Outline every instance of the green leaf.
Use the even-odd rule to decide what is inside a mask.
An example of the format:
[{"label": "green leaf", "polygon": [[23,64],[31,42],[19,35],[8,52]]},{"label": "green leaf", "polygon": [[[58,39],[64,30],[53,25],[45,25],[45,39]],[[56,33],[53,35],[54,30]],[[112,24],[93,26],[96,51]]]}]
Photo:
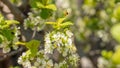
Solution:
[{"label": "green leaf", "polygon": [[4,29],[4,28],[8,28],[13,24],[19,24],[19,22],[14,20],[6,20],[1,28]]},{"label": "green leaf", "polygon": [[45,6],[49,4],[50,0],[30,0],[30,4],[32,8],[45,8]]},{"label": "green leaf", "polygon": [[44,8],[45,7],[42,3],[38,2],[36,2],[37,7],[40,8]]},{"label": "green leaf", "polygon": [[34,8],[38,8],[38,5],[41,4],[40,0],[30,0],[30,2],[29,2],[31,7]]},{"label": "green leaf", "polygon": [[73,25],[73,23],[71,22],[62,22],[67,18],[58,18],[56,22],[46,22],[46,24],[49,24],[53,26],[53,28],[58,30],[62,28],[65,28],[71,25]]},{"label": "green leaf", "polygon": [[25,58],[35,57],[33,55],[32,57],[32,52],[29,50],[27,50],[26,53],[26,57]]},{"label": "green leaf", "polygon": [[8,28],[13,24],[19,24],[19,22],[15,20],[1,20],[0,25],[0,29],[3,29]]},{"label": "green leaf", "polygon": [[43,5],[47,5],[49,0],[40,0],[40,1]]},{"label": "green leaf", "polygon": [[9,28],[9,25],[6,24],[6,25],[1,26],[1,29]]},{"label": "green leaf", "polygon": [[58,18],[57,23],[61,23],[67,18]]},{"label": "green leaf", "polygon": [[46,22],[46,24],[56,25],[55,24],[57,23],[55,22]]},{"label": "green leaf", "polygon": [[46,0],[46,4],[49,4],[51,1],[52,0]]},{"label": "green leaf", "polygon": [[15,45],[26,45],[26,43],[24,42],[16,42]]},{"label": "green leaf", "polygon": [[66,22],[60,25],[64,28],[67,27],[71,25],[73,25],[73,23],[71,22]]},{"label": "green leaf", "polygon": [[36,54],[38,50],[39,44],[40,46],[40,41],[36,40],[32,40],[26,43],[26,47],[30,50],[31,54],[31,55],[33,58]]},{"label": "green leaf", "polygon": [[50,9],[54,11],[58,10],[57,9],[55,5],[53,4],[48,4],[50,5],[46,5],[45,8]]},{"label": "green leaf", "polygon": [[120,43],[120,22],[119,24],[115,24],[111,29],[111,31],[112,37]]},{"label": "green leaf", "polygon": [[3,14],[0,14],[0,23],[2,23],[4,19],[5,18],[1,15]]},{"label": "green leaf", "polygon": [[26,20],[26,27],[34,28],[32,27],[34,27],[34,23],[30,23],[32,22],[30,20]]},{"label": "green leaf", "polygon": [[14,36],[12,33],[12,31],[8,29],[3,29],[5,30],[1,30],[1,34],[5,37],[6,37],[8,41],[9,41],[13,40]]},{"label": "green leaf", "polygon": [[49,9],[54,11],[57,10],[56,6],[53,4],[51,4],[45,5],[39,2],[36,2],[36,6],[39,8],[44,9]]},{"label": "green leaf", "polygon": [[52,16],[52,13],[53,11],[49,9],[44,8],[46,9],[42,9],[40,15],[42,19],[46,19]]},{"label": "green leaf", "polygon": [[51,0],[39,0],[42,4],[46,6],[47,5],[49,4]]},{"label": "green leaf", "polygon": [[15,24],[19,24],[19,22],[15,20],[6,20],[5,23],[6,21],[7,25]]}]

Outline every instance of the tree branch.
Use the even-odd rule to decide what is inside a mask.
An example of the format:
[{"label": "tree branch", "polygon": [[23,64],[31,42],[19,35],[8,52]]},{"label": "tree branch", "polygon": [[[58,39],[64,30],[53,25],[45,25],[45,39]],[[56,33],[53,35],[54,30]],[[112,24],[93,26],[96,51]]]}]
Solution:
[{"label": "tree branch", "polygon": [[25,18],[25,16],[15,5],[11,4],[9,0],[0,0],[2,2],[8,7],[13,15],[14,15],[15,19],[21,22],[23,22],[23,21]]},{"label": "tree branch", "polygon": [[0,57],[0,61],[2,61],[9,57],[10,57],[19,53],[23,51],[24,50],[26,49],[23,47],[22,47],[20,48],[19,49],[6,54],[4,54],[1,56]]},{"label": "tree branch", "polygon": [[20,5],[20,9],[21,8],[25,9],[28,5],[29,4],[29,0],[22,0],[22,4]]}]

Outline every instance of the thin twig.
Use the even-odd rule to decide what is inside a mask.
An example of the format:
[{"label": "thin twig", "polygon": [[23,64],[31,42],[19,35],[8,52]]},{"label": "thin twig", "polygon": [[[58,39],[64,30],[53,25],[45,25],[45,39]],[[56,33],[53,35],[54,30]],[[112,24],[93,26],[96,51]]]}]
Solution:
[{"label": "thin twig", "polygon": [[37,27],[36,26],[33,32],[32,39],[35,37],[37,31]]}]

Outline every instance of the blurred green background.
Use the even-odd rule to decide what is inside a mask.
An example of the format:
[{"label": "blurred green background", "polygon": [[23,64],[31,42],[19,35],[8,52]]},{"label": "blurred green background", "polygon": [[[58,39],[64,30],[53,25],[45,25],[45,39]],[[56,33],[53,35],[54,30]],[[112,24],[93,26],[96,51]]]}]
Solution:
[{"label": "blurred green background", "polygon": [[[120,0],[53,0],[52,2],[56,5],[58,10],[57,11],[55,14],[55,18],[61,17],[64,14],[68,13],[68,20],[72,21],[74,24],[71,28],[71,29],[74,34],[74,43],[77,49],[77,51],[80,57],[80,64],[81,68],[90,68],[88,67],[95,68],[120,68]],[[24,0],[10,0],[14,5],[18,6],[22,3],[20,2],[24,2]],[[27,16],[28,11],[23,11]]]}]

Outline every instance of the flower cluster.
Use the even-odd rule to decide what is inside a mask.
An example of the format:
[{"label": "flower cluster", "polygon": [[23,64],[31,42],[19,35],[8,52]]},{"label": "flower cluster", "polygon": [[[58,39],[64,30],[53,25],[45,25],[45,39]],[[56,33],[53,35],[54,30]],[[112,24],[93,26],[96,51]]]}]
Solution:
[{"label": "flower cluster", "polygon": [[[41,19],[41,17],[36,15],[31,12],[32,13],[27,14],[30,16],[28,18],[24,20],[24,25],[25,29],[29,28],[33,30],[37,29],[37,31],[39,31],[43,29],[45,25],[44,23],[45,21]],[[37,14],[37,13],[36,12],[36,14]]]},{"label": "flower cluster", "polygon": [[58,67],[63,67],[61,66],[69,67],[69,65],[74,66],[72,67],[76,66],[77,63],[76,63],[78,59],[78,55],[76,53],[76,49],[72,42],[73,39],[72,38],[73,35],[71,31],[70,30],[66,30],[64,31],[60,32],[62,31],[54,31],[50,33],[46,34],[45,39],[45,54],[50,53],[48,54],[53,54],[53,52],[56,48],[58,52],[62,55],[63,59],[64,60],[59,60],[62,61],[57,64],[54,65],[57,66],[58,64]]},{"label": "flower cluster", "polygon": [[[61,32],[57,31],[59,32],[54,32],[54,31],[50,33],[46,34],[45,39],[45,52],[47,53],[51,53],[51,55],[53,51],[51,50],[54,50],[56,47],[57,49],[60,53],[65,52],[62,54],[66,56],[67,55],[63,54],[69,51],[67,50],[72,50],[74,53],[75,49],[74,47],[72,43],[72,35],[73,35],[68,29],[65,33]],[[65,48],[65,49],[64,50],[64,48]],[[73,50],[72,49],[74,49],[74,50]]]},{"label": "flower cluster", "polygon": [[19,57],[18,62],[18,63],[23,65],[24,68],[46,68],[54,66],[53,65],[53,61],[52,60],[48,58],[48,56],[44,54],[44,50],[39,50],[41,51],[38,51],[35,57],[31,57],[28,55],[28,51],[23,53],[22,56]]},{"label": "flower cluster", "polygon": [[[29,50],[23,53],[22,56],[19,57],[18,62],[20,64],[26,68],[49,68],[47,67],[54,68],[59,68],[63,67],[68,68],[69,66],[76,67],[77,65],[78,58],[79,58],[77,54],[76,53],[76,49],[72,42],[72,37],[73,35],[71,31],[69,30],[67,30],[63,32],[59,31],[54,31],[46,34],[45,37],[45,42],[44,49],[38,51],[36,55],[33,57],[30,56],[31,52],[30,54]],[[54,61],[49,55],[53,55],[54,57],[53,51],[54,53],[55,48],[61,55],[62,59],[58,61],[60,62],[59,63]]]},{"label": "flower cluster", "polygon": [[[6,30],[4,31],[11,32],[7,35],[10,35],[12,39],[10,41],[7,37],[0,35],[2,39],[2,43],[0,43],[0,48],[3,48],[3,53],[7,53],[11,51],[11,48],[15,50],[19,49],[17,48],[19,47],[14,44],[19,41],[19,37],[17,36],[21,33],[19,32],[17,27],[15,27],[14,30],[12,29],[8,31]],[[12,34],[12,32],[13,32],[13,33]]]},{"label": "flower cluster", "polygon": [[0,48],[2,48],[3,52],[3,53],[7,53],[11,51],[11,49],[15,50],[19,47],[14,44],[18,41],[19,38],[18,35],[20,34],[16,25],[14,24],[19,24],[19,22],[14,20],[6,20],[0,13]]}]

